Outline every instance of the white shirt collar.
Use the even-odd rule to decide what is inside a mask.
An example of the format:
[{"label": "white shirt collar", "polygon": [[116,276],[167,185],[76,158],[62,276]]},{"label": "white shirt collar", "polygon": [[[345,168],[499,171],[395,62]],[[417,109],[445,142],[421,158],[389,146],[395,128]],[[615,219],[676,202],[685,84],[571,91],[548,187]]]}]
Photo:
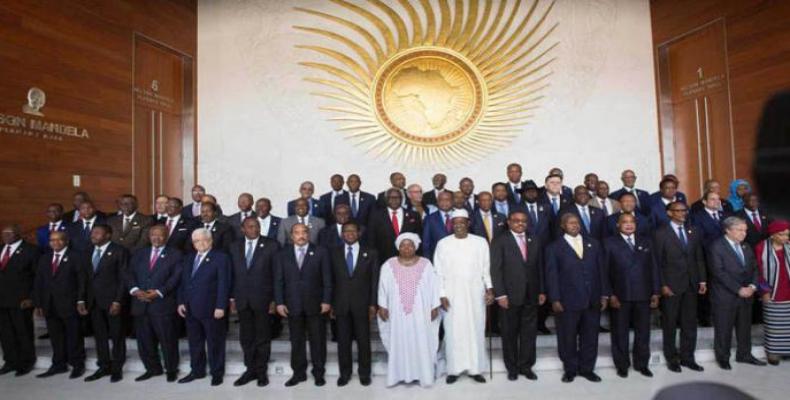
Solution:
[{"label": "white shirt collar", "polygon": [[89,223],[91,227],[94,225],[96,219],[96,215],[94,215],[91,219],[87,220],[83,218],[82,220],[81,218],[82,224],[84,227],[86,223]]},{"label": "white shirt collar", "polygon": [[677,231],[678,228],[682,228],[685,229],[685,226],[678,224],[674,221],[670,220],[670,223],[674,231]]},{"label": "white shirt collar", "polygon": [[202,222],[203,227],[204,227],[208,224],[208,228],[206,229],[212,230],[216,222],[216,219],[215,219],[208,223]]},{"label": "white shirt collar", "polygon": [[574,237],[566,233],[567,234],[563,234],[563,237],[566,241],[567,242],[572,245],[578,242],[582,242],[583,240],[581,233]]},{"label": "white shirt collar", "polygon": [[742,244],[733,241],[728,237],[726,235],[724,236],[728,243],[733,247],[740,247],[741,245]]},{"label": "white shirt collar", "polygon": [[509,231],[518,242],[520,236],[523,236],[524,238],[525,241],[527,236],[526,232],[519,234],[515,232],[512,230]]},{"label": "white shirt collar", "polygon": [[629,235],[623,234],[625,233],[620,233],[620,235],[624,240],[628,241],[629,237],[634,244],[635,242],[635,235],[633,234]]},{"label": "white shirt collar", "polygon": [[123,215],[123,218],[128,218],[130,220],[134,218],[136,216],[137,212],[136,211],[131,214],[127,216],[125,215]]},{"label": "white shirt collar", "polygon": [[59,251],[53,251],[53,258],[54,256],[54,255],[58,255],[61,259],[61,261],[65,253],[68,249],[67,245],[66,247]]},{"label": "white shirt collar", "polygon": [[103,254],[104,254],[108,246],[110,245],[111,241],[109,241],[104,244],[105,245],[99,246],[95,246],[96,249],[99,249],[100,253]]},{"label": "white shirt collar", "polygon": [[245,246],[248,246],[251,241],[254,248],[255,244],[256,246],[259,239],[259,237],[253,238],[255,239],[250,239],[245,236]]},{"label": "white shirt collar", "polygon": [[22,239],[20,239],[15,242],[8,245],[4,245],[0,253],[0,257],[3,257],[6,251],[6,247],[10,246],[10,251],[11,255],[13,255],[21,244],[22,243]]}]

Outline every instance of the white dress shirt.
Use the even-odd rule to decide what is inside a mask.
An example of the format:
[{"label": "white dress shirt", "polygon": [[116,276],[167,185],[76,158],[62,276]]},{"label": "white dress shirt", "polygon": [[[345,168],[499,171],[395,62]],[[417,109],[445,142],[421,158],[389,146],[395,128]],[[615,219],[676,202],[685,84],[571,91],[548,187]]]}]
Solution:
[{"label": "white dress shirt", "polygon": [[17,249],[20,245],[21,245],[22,241],[21,239],[13,243],[3,246],[2,251],[1,253],[0,251],[0,258],[1,260],[7,252],[10,247],[10,253],[9,251],[10,257],[8,258],[13,257],[13,256]]},{"label": "white dress shirt", "polygon": [[261,234],[265,236],[267,235],[270,229],[271,219],[272,221],[271,215],[268,215],[264,218],[257,217],[260,225],[261,230]]}]

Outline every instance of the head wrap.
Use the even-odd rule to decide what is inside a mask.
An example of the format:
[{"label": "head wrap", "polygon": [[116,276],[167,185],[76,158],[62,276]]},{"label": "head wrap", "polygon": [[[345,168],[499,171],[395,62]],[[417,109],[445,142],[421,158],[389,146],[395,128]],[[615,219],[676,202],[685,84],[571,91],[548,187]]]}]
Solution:
[{"label": "head wrap", "polygon": [[404,232],[406,233],[402,233],[396,238],[395,243],[396,248],[399,249],[400,245],[403,241],[408,240],[412,242],[415,246],[415,248],[419,248],[421,242],[420,238],[417,234],[409,232]]},{"label": "head wrap", "polygon": [[790,223],[786,220],[778,220],[771,222],[768,226],[766,231],[768,235],[773,235],[780,232],[790,229]]},{"label": "head wrap", "polygon": [[736,179],[731,182],[729,189],[729,195],[728,200],[732,206],[734,211],[736,212],[742,209],[744,205],[744,201],[743,198],[739,197],[737,193],[737,187],[744,184],[747,188],[747,193],[751,193],[751,188],[747,180],[741,179]]},{"label": "head wrap", "polygon": [[469,213],[464,209],[454,209],[451,213],[451,219],[458,218],[464,218],[469,219]]}]

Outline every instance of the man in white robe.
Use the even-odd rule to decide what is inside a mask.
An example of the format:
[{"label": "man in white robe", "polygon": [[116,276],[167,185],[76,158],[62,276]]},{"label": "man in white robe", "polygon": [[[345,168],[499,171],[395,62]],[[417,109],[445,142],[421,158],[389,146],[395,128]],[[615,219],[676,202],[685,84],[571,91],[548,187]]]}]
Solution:
[{"label": "man in white robe", "polygon": [[469,216],[467,210],[457,209],[452,214],[453,235],[445,237],[438,242],[434,255],[434,264],[441,283],[441,302],[445,313],[443,319],[445,334],[445,356],[447,364],[447,383],[452,384],[457,380],[459,375],[465,372],[477,382],[484,383],[485,379],[482,374],[486,367],[485,331],[486,305],[493,304],[493,293],[490,272],[490,257],[488,243],[484,238],[469,234]]},{"label": "man in white robe", "polygon": [[402,382],[408,383],[416,381],[423,387],[431,386],[435,379],[435,368],[439,344],[438,334],[440,321],[439,314],[440,303],[438,278],[432,265],[428,259],[416,256],[416,250],[420,243],[419,236],[413,233],[402,233],[395,242],[402,256],[406,251],[411,261],[407,264],[402,264],[398,257],[392,257],[381,266],[378,291],[378,322],[380,336],[388,354],[387,367],[387,387]]}]

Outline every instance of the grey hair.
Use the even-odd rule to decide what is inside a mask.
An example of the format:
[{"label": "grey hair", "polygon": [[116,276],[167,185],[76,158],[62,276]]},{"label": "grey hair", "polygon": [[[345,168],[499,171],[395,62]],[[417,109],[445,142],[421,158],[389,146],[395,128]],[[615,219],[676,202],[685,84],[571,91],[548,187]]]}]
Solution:
[{"label": "grey hair", "polygon": [[210,241],[212,241],[212,235],[210,231],[208,229],[204,228],[198,228],[193,231],[191,235],[191,239],[194,240],[202,236],[207,238]]},{"label": "grey hair", "polygon": [[722,221],[722,224],[725,230],[729,230],[737,225],[746,224],[745,220],[739,217],[735,216],[731,216],[726,218]]}]

